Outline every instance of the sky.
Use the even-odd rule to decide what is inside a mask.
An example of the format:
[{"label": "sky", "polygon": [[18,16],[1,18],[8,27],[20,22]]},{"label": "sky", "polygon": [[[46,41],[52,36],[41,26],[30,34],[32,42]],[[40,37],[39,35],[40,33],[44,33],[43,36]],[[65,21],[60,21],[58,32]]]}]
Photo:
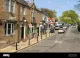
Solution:
[{"label": "sky", "polygon": [[[38,8],[47,8],[53,10],[54,10],[58,13],[57,14],[58,17],[62,15],[63,11],[70,10],[72,9],[76,11],[76,14],[77,12],[80,16],[80,12],[79,11],[74,9],[74,5],[78,4],[78,0],[34,0],[35,3]],[[31,0],[27,0],[25,1],[30,1],[31,3]]]}]

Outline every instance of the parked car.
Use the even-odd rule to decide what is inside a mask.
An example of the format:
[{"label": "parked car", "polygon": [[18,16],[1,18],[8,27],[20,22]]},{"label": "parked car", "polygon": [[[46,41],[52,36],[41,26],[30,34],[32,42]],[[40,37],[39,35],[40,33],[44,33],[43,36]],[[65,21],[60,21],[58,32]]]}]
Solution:
[{"label": "parked car", "polygon": [[56,31],[57,30],[59,29],[59,26],[56,26],[54,27]]},{"label": "parked car", "polygon": [[67,30],[67,26],[63,26],[63,29],[66,30]]},{"label": "parked car", "polygon": [[65,33],[65,30],[63,28],[59,28],[58,33]]},{"label": "parked car", "polygon": [[54,33],[54,26],[55,25],[51,24],[50,31],[50,33]]},{"label": "parked car", "polygon": [[50,33],[54,33],[55,32],[53,27],[52,29],[51,27],[50,32]]}]

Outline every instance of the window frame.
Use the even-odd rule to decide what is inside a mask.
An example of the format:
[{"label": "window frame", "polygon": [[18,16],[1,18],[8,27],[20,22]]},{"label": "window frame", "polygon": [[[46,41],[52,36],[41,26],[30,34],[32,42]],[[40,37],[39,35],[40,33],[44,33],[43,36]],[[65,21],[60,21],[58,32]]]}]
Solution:
[{"label": "window frame", "polygon": [[11,8],[9,6],[10,0],[3,0],[5,1],[4,4],[4,8],[6,12],[9,12],[9,8]]},{"label": "window frame", "polygon": [[10,12],[15,13],[15,1],[11,0],[10,5]]},{"label": "window frame", "polygon": [[[5,25],[6,28],[4,28],[5,30],[5,35],[8,36],[13,35],[14,29],[14,24],[12,23],[5,23],[6,27]],[[8,26],[10,25],[8,24],[11,24],[10,29],[10,35],[9,32],[8,30],[9,30]],[[12,27],[13,27],[13,28],[12,29]]]},{"label": "window frame", "polygon": [[22,7],[22,15],[25,15],[25,7]]}]

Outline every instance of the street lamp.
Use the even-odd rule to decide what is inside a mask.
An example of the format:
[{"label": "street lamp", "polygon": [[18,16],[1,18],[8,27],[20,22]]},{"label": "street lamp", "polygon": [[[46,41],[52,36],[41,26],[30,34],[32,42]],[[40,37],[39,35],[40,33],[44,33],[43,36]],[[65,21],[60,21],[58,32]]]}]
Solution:
[{"label": "street lamp", "polygon": [[23,18],[23,22],[26,23],[27,21],[24,16]]},{"label": "street lamp", "polygon": [[[32,7],[32,15],[31,19],[32,17],[32,22],[31,23],[33,27],[32,28],[32,36],[34,37],[33,31],[34,33],[36,26],[35,28],[36,24],[35,15],[35,9],[36,8]],[[33,6],[34,4],[34,0],[32,0]]]}]

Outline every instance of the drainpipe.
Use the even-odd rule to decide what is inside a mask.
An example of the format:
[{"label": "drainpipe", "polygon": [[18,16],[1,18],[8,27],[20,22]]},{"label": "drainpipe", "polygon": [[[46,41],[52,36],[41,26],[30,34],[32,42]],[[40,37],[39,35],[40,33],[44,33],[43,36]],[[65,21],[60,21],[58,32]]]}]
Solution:
[{"label": "drainpipe", "polygon": [[19,42],[20,36],[20,4],[18,7],[18,38],[17,42]]},{"label": "drainpipe", "polygon": [[16,41],[16,50],[18,50],[18,45],[17,44],[19,43],[20,35],[20,24],[19,26],[20,20],[20,5],[18,3],[18,20],[17,24],[18,30],[18,39]]}]

